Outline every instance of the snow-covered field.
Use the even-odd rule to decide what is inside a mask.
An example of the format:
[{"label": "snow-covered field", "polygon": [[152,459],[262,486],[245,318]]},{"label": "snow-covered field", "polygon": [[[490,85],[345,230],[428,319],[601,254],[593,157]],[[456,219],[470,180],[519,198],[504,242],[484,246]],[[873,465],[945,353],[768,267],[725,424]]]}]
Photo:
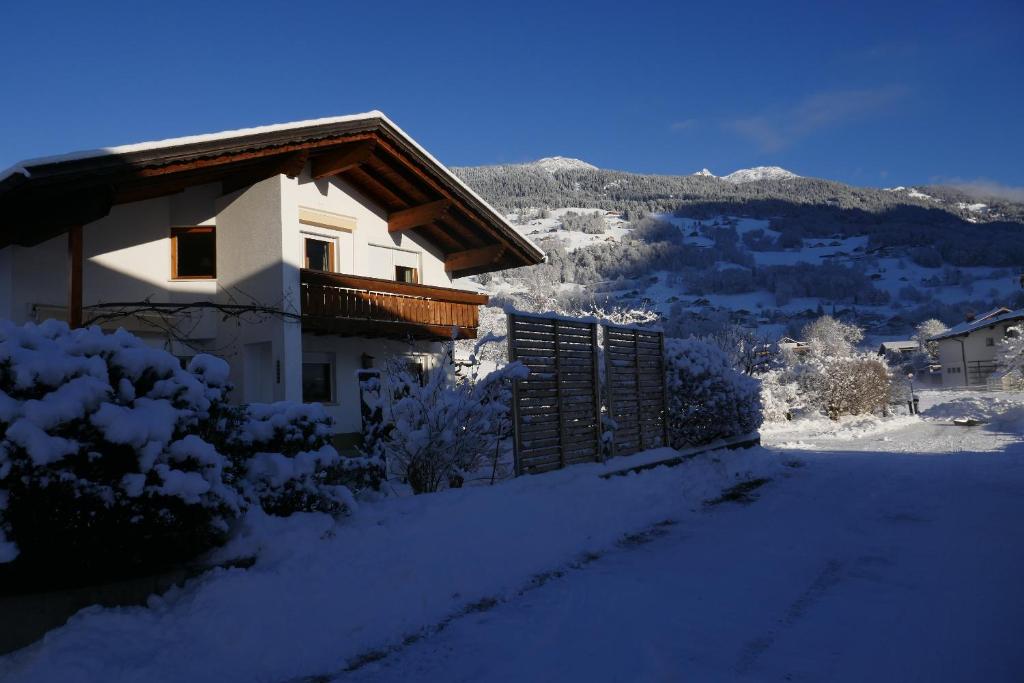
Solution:
[{"label": "snow-covered field", "polygon": [[[0,681],[285,681],[320,675],[317,680],[777,680],[1012,681],[1024,670],[1024,582],[1024,545],[1017,527],[1024,516],[1024,426],[1012,416],[1024,403],[1021,395],[922,393],[924,411],[969,397],[991,424],[957,427],[947,419],[811,421],[765,430],[763,448],[705,454],[683,465],[604,480],[598,464],[486,487],[367,503],[340,524],[316,515],[284,521],[254,520],[253,531],[224,554],[259,553],[255,567],[215,572],[142,608],[88,609],[35,646],[0,660]],[[770,479],[746,501],[706,505],[728,487],[756,478]]]}]

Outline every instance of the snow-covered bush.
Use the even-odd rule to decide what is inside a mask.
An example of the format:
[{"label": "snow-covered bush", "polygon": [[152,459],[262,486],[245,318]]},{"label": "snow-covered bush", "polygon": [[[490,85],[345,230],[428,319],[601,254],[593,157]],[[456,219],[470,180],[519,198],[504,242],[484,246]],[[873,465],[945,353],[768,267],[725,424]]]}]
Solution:
[{"label": "snow-covered bush", "polygon": [[780,422],[792,419],[797,411],[805,407],[805,403],[795,376],[793,372],[786,368],[775,368],[757,376],[761,382],[762,414],[765,422]]},{"label": "snow-covered bush", "polygon": [[890,372],[885,362],[878,357],[864,356],[840,356],[815,359],[809,362],[806,370],[799,375],[801,387],[812,403],[832,419],[845,415],[855,415],[885,413],[891,400],[892,385]]},{"label": "snow-covered bush", "polygon": [[1007,328],[1004,336],[997,344],[996,360],[1004,389],[1018,390],[1024,390],[1024,325],[1012,325]]},{"label": "snow-covered bush", "polygon": [[[245,508],[257,504],[273,515],[304,511],[340,512],[352,498],[346,485],[364,474],[361,460],[341,458],[330,444],[330,421],[321,407],[288,403],[240,406],[229,405],[228,366],[223,360],[200,353],[183,369],[175,356],[149,346],[123,329],[109,335],[96,328],[71,330],[63,323],[49,321],[39,325],[0,322],[0,563],[9,579],[38,581],[40,585],[101,579],[153,570],[187,560],[225,540],[230,524]],[[74,576],[58,574],[73,565]]]},{"label": "snow-covered bush", "polygon": [[445,361],[422,374],[410,371],[408,364],[399,359],[391,359],[385,365],[383,377],[374,377],[363,381],[363,393],[368,409],[381,417],[364,428],[364,448],[369,454],[382,453],[391,472],[406,481],[415,493],[434,492],[445,486],[459,486],[466,476],[489,463],[496,468],[502,442],[511,435],[510,409],[511,380],[525,376],[528,371],[519,363],[510,364],[481,377],[475,356],[471,361],[469,374],[457,375],[450,354],[444,354]]},{"label": "snow-covered bush", "polygon": [[74,567],[77,577],[135,571],[143,566],[156,567],[191,557],[221,541],[244,502],[230,483],[230,462],[200,435],[214,433],[227,388],[227,363],[209,356],[197,355],[187,371],[172,354],[150,348],[123,330],[106,335],[97,328],[71,330],[63,323],[48,321],[39,325],[0,322],[0,522],[6,538],[0,546],[3,559],[14,559],[13,543],[21,553],[19,565],[44,574]]},{"label": "snow-covered bush", "polygon": [[237,407],[221,445],[222,450],[228,454],[237,472],[237,486],[248,501],[259,504],[267,513],[282,516],[297,512],[343,512],[351,506],[350,486],[363,483],[367,463],[358,458],[342,458],[331,444],[331,420],[320,404],[300,404],[289,401],[269,404],[253,404]]},{"label": "snow-covered bush", "polygon": [[919,323],[916,327],[914,337],[918,342],[922,350],[928,354],[931,362],[938,362],[939,350],[939,344],[935,341],[929,341],[932,337],[943,333],[947,331],[947,326],[939,320],[932,318]]},{"label": "snow-covered bush", "polygon": [[668,399],[668,422],[671,445],[676,448],[700,445],[719,439],[745,434],[757,430],[762,421],[760,389],[759,381],[732,368],[726,356],[718,349],[708,344],[691,338],[684,340],[668,338],[666,342],[666,363]]}]

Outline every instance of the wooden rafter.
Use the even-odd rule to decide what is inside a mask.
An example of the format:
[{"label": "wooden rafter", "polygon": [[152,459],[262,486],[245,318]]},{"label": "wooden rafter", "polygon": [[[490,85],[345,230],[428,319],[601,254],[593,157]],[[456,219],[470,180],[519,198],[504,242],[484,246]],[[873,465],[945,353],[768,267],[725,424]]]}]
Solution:
[{"label": "wooden rafter", "polygon": [[224,178],[222,182],[222,191],[225,195],[250,186],[268,178],[281,174],[291,178],[297,177],[305,166],[309,156],[309,150],[301,150],[272,158],[268,161],[252,169]]},{"label": "wooden rafter", "polygon": [[319,179],[336,175],[361,165],[369,160],[373,153],[376,144],[371,140],[367,140],[350,145],[337,150],[324,153],[314,158],[312,164],[312,178]]},{"label": "wooden rafter", "polygon": [[388,216],[388,232],[400,232],[428,224],[433,222],[440,218],[447,212],[451,205],[447,199],[441,199],[405,209],[393,212]]},{"label": "wooden rafter", "polygon": [[401,195],[394,189],[385,184],[382,180],[360,168],[354,168],[347,173],[344,179],[351,182],[359,190],[369,195],[369,198],[385,208],[392,209],[409,205],[410,201],[405,196]]},{"label": "wooden rafter", "polygon": [[81,225],[75,225],[70,228],[67,234],[68,278],[68,323],[71,328],[82,327],[83,285],[82,271],[83,267],[83,231]]},{"label": "wooden rafter", "polygon": [[492,264],[498,261],[506,250],[506,246],[498,244],[457,252],[445,257],[445,269],[453,273]]}]

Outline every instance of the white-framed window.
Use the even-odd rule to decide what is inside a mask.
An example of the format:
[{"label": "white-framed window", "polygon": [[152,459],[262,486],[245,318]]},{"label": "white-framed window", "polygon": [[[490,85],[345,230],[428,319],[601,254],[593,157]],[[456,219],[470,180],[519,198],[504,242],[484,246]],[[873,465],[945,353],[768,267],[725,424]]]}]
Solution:
[{"label": "white-framed window", "polygon": [[333,353],[321,353],[307,352],[303,354],[302,373],[302,394],[304,403],[337,403],[335,375],[335,359]]}]

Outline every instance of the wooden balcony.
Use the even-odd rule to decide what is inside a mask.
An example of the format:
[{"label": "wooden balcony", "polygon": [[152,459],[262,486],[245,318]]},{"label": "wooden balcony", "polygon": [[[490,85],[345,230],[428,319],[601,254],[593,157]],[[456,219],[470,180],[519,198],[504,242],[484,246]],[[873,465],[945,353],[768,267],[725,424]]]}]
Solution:
[{"label": "wooden balcony", "polygon": [[456,289],[397,282],[383,279],[302,269],[300,277],[303,330],[314,333],[349,336],[445,340],[454,338],[477,338],[479,306],[487,303],[488,296]]}]

